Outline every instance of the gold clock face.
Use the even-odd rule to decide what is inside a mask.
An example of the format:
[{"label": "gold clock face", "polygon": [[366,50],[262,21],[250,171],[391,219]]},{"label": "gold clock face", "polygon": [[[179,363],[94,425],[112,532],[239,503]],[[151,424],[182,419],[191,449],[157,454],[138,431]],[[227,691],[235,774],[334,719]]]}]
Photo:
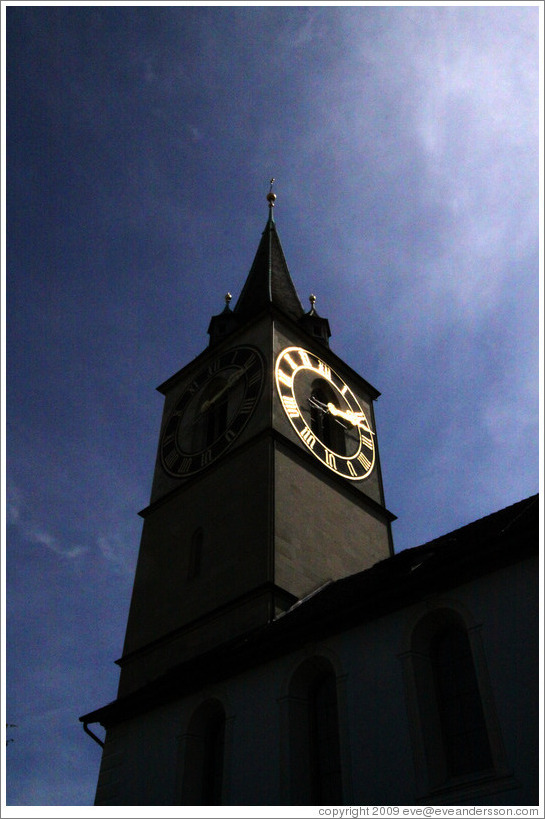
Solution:
[{"label": "gold clock face", "polygon": [[334,472],[350,480],[357,481],[368,477],[373,469],[375,461],[375,450],[374,433],[364,412],[353,392],[340,376],[315,354],[298,347],[290,347],[283,350],[277,358],[275,369],[276,387],[284,410],[299,437],[316,458]]},{"label": "gold clock face", "polygon": [[160,460],[166,472],[175,477],[187,477],[207,467],[223,454],[243,430],[254,411],[260,396],[264,380],[264,365],[262,357],[257,349],[247,346],[241,346],[229,350],[216,357],[197,374],[178,399],[162,433],[160,445]]}]

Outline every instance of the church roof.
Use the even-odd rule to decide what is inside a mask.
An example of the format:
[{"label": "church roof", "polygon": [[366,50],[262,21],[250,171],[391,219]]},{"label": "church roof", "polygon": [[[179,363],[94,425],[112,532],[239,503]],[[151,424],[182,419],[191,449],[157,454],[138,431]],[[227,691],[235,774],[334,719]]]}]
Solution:
[{"label": "church roof", "polygon": [[293,319],[298,320],[303,316],[304,312],[289,271],[273,217],[273,198],[274,194],[269,194],[269,216],[247,279],[234,310],[234,315],[244,320],[253,316],[272,304],[280,309]]},{"label": "church roof", "polygon": [[534,495],[419,546],[404,550],[360,572],[327,584],[316,594],[297,602],[281,617],[287,620],[293,615],[303,630],[307,627],[315,628],[321,619],[323,625],[330,621],[334,628],[326,627],[331,631],[338,631],[414,603],[430,592],[444,591],[524,559],[538,549],[539,495]]},{"label": "church roof", "polygon": [[79,718],[86,725],[97,721],[105,725],[119,721],[153,704],[178,698],[204,685],[227,678],[244,670],[299,648],[310,640],[321,639],[415,603],[431,592],[435,593],[446,590],[527,558],[537,551],[539,539],[539,496],[535,495],[424,544],[399,553],[376,564],[368,569],[337,581],[329,582],[312,594],[296,603],[286,612],[270,623],[183,663],[138,691]]}]

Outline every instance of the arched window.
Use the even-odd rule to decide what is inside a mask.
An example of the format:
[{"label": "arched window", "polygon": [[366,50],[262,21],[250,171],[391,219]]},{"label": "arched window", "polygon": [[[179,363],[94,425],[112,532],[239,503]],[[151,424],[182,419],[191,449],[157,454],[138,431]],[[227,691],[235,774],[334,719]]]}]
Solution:
[{"label": "arched window", "polygon": [[479,689],[469,643],[466,631],[459,625],[449,625],[442,629],[433,637],[430,647],[430,657],[434,676],[435,692],[443,742],[447,774],[451,777],[489,770],[492,764],[490,746]]},{"label": "arched window", "polygon": [[337,408],[337,397],[326,381],[320,379],[313,382],[310,400],[310,425],[313,432],[328,448],[341,455],[346,454],[346,443],[345,436],[347,431],[343,422],[339,417],[333,415],[328,409],[328,404],[332,402]]},{"label": "arched window", "polygon": [[410,641],[410,649],[402,655],[409,721],[413,744],[418,787],[424,799],[425,793],[469,787],[493,776],[504,776],[507,767],[487,672],[485,658],[479,630],[476,626],[468,629],[469,615],[447,607],[430,612],[420,619],[413,630]]},{"label": "arched window", "polygon": [[332,671],[318,675],[309,689],[310,754],[312,777],[312,786],[313,804],[337,804],[340,800],[342,791],[341,784],[341,771],[336,684],[335,676]]},{"label": "arched window", "polygon": [[203,805],[222,805],[223,764],[225,728],[225,717],[222,711],[218,711],[209,717],[204,730],[204,739],[201,794]]},{"label": "arched window", "polygon": [[292,677],[288,694],[289,746],[291,789],[290,799],[292,804],[342,804],[342,779],[336,677],[331,664],[323,657],[315,657],[302,663]]},{"label": "arched window", "polygon": [[220,701],[213,699],[205,702],[197,708],[190,721],[187,733],[182,739],[184,760],[180,804],[187,805],[222,805],[225,731],[225,713]]}]

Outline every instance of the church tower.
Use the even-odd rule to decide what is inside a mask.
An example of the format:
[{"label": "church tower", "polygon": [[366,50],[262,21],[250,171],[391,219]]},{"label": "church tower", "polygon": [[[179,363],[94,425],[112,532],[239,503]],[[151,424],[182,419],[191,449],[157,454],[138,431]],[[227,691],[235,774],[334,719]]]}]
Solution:
[{"label": "church tower", "polygon": [[268,199],[268,218],[249,273],[234,308],[228,293],[223,310],[209,321],[209,344],[198,356],[159,386],[164,402],[150,503],[142,512],[143,530],[124,645],[117,703],[126,702],[182,664],[263,627],[325,584],[368,568],[393,554],[390,524],[394,517],[385,506],[373,406],[379,392],[331,351],[329,321],[318,314],[314,295],[307,311],[302,307],[285,259],[274,218],[275,195],[271,188]]},{"label": "church tower", "polygon": [[314,296],[308,313],[303,310],[286,263],[273,215],[275,193],[268,194],[269,216],[250,271],[234,310],[227,295],[225,309],[210,321],[208,349],[157,388],[165,398],[150,504],[143,512],[143,532],[121,665],[120,696],[127,695],[180,661],[267,622],[328,581],[360,571],[391,555],[390,514],[385,509],[372,402],[380,394],[329,349],[329,323],[316,312]]}]

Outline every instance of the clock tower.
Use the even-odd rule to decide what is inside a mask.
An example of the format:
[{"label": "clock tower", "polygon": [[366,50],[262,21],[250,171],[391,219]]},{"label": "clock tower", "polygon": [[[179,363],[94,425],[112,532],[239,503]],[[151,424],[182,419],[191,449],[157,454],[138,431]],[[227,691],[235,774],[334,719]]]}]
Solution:
[{"label": "clock tower", "polygon": [[127,696],[181,663],[266,624],[324,584],[370,567],[393,553],[390,524],[394,517],[385,507],[373,407],[378,392],[331,351],[329,321],[317,314],[314,295],[310,299],[310,310],[304,311],[287,267],[273,215],[275,195],[268,194],[269,215],[249,275],[234,308],[228,293],[224,310],[210,320],[208,348],[157,388],[165,397],[150,503],[142,512],[143,530],[123,653],[118,662],[121,668],[119,697]]}]

